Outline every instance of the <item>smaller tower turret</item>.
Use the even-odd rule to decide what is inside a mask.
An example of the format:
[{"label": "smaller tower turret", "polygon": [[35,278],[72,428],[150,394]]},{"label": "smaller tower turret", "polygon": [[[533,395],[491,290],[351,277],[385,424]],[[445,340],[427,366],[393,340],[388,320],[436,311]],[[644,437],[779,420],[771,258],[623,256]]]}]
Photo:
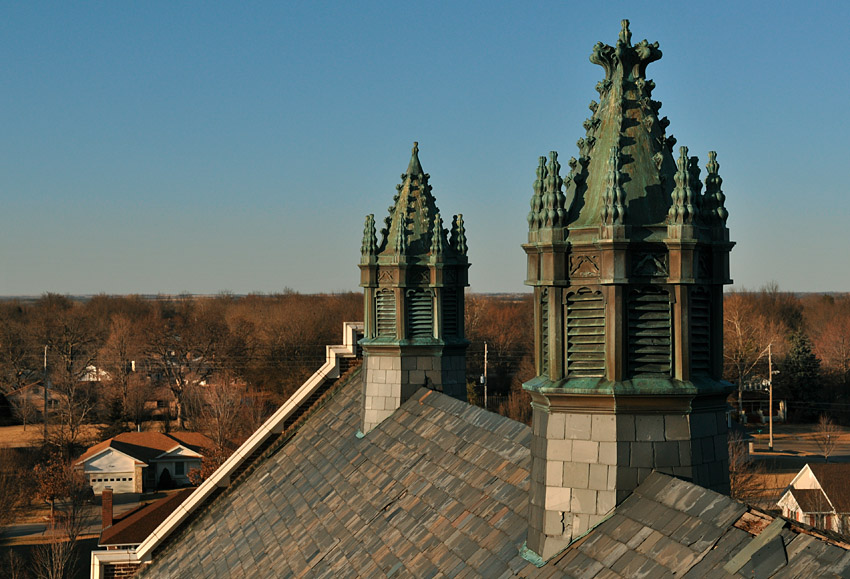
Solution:
[{"label": "smaller tower turret", "polygon": [[419,388],[426,386],[466,400],[465,353],[468,343],[464,337],[464,289],[467,285],[467,243],[462,215],[454,215],[450,235],[446,230],[432,194],[428,174],[423,171],[418,155],[418,143],[414,143],[411,158],[385,222],[381,242],[377,242],[373,215],[367,216],[361,252],[361,285],[364,289],[364,312],[365,330],[362,342],[365,362],[364,397],[361,431],[367,433],[393,412]]}]

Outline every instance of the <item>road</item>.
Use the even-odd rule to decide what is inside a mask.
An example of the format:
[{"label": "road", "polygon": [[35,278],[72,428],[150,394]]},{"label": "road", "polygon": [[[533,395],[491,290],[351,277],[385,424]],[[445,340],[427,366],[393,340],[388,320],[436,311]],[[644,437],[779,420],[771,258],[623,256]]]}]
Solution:
[{"label": "road", "polygon": [[[48,525],[46,521],[33,523],[17,523],[3,527],[0,533],[0,542],[14,538],[17,542],[31,538],[37,540],[50,536],[52,532],[48,530]],[[148,503],[154,497],[146,495],[129,494],[127,495],[116,495],[113,516],[118,517],[139,506],[141,500]],[[84,512],[86,524],[83,529],[82,535],[87,536],[99,535],[102,529],[101,505],[87,505]],[[57,505],[57,509],[61,509],[61,505]]]}]

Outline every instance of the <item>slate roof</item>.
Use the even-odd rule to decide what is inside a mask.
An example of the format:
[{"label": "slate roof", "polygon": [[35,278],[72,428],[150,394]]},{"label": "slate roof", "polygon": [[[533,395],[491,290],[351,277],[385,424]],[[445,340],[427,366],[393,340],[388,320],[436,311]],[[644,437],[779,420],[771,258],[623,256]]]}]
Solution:
[{"label": "slate roof", "polygon": [[837,513],[850,513],[850,484],[847,483],[850,478],[850,463],[808,463],[808,465],[820,484],[824,492],[834,507]]},{"label": "slate roof", "polygon": [[77,460],[78,464],[107,448],[113,448],[143,462],[147,462],[179,445],[183,445],[191,450],[203,454],[203,448],[212,448],[213,444],[209,438],[199,433],[187,432],[178,432],[167,434],[156,432],[125,432],[101,442],[91,447]]},{"label": "slate roof", "polygon": [[759,513],[725,496],[659,473],[654,473],[600,525],[539,569],[519,555],[526,539],[531,431],[524,425],[423,388],[364,438],[357,438],[361,400],[361,386],[359,373],[312,416],[287,444],[256,467],[241,483],[232,485],[166,546],[142,572],[143,577],[288,577],[292,576],[345,577],[519,577],[754,576],[787,576],[850,572],[850,551],[805,533],[805,526]]},{"label": "slate roof", "polygon": [[194,489],[190,488],[178,491],[149,504],[145,505],[126,514],[121,518],[114,521],[112,525],[103,530],[98,544],[102,546],[113,545],[138,545],[172,512],[191,494]]}]

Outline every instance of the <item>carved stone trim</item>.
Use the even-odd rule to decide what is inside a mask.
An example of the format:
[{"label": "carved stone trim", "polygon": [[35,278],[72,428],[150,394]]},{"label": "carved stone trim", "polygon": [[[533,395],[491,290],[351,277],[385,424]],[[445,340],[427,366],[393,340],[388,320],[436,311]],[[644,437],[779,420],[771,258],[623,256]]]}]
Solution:
[{"label": "carved stone trim", "polygon": [[632,262],[632,275],[644,277],[665,277],[669,276],[669,260],[667,252],[637,252]]},{"label": "carved stone trim", "polygon": [[570,255],[569,262],[569,271],[571,277],[580,278],[598,277],[599,273],[599,259],[598,255],[592,254],[579,254],[577,255]]},{"label": "carved stone trim", "polygon": [[409,283],[420,284],[426,285],[430,283],[430,270],[426,267],[412,267],[408,269],[407,279]]},{"label": "carved stone trim", "polygon": [[379,268],[377,278],[379,283],[396,283],[397,279],[396,274],[396,269],[391,269]]}]

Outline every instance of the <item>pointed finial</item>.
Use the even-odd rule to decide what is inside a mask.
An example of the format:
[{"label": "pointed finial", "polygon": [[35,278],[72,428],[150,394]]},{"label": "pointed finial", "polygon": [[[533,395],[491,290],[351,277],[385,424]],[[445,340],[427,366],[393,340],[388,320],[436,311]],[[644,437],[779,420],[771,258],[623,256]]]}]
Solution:
[{"label": "pointed finial", "polygon": [[468,250],[462,213],[453,217],[453,222],[452,227],[450,244],[457,253],[461,255],[466,255]]},{"label": "pointed finial", "polygon": [[590,58],[591,62],[598,64],[605,69],[607,84],[596,85],[601,95],[609,87],[611,81],[617,80],[645,78],[645,71],[648,64],[661,58],[662,54],[658,47],[658,43],[650,43],[644,40],[632,47],[631,42],[631,33],[628,20],[622,20],[621,24],[622,28],[615,46],[610,46],[599,42],[594,45]]},{"label": "pointed finial", "polygon": [[396,236],[394,242],[394,251],[396,255],[402,255],[406,253],[406,235],[405,237],[406,230],[403,221],[400,221],[397,228],[396,232]]},{"label": "pointed finial", "polygon": [[674,176],[675,186],[671,195],[673,202],[668,212],[668,216],[670,223],[679,225],[688,224],[692,224],[695,216],[694,196],[695,196],[692,182],[693,176],[691,163],[688,157],[688,148],[683,145],[680,149],[680,153],[677,163],[677,171]]},{"label": "pointed finial", "polygon": [[533,194],[530,203],[531,209],[528,215],[529,231],[536,231],[542,225],[543,219],[541,215],[543,208],[544,183],[546,179],[546,158],[542,155],[539,159],[539,164],[536,173],[537,177],[533,185]]},{"label": "pointed finial", "polygon": [[445,234],[441,217],[439,213],[437,213],[433,221],[432,236],[432,241],[430,250],[432,258],[442,255],[444,252],[446,244],[445,238]]},{"label": "pointed finial", "polygon": [[631,33],[629,29],[629,20],[623,19],[621,22],[621,31],[619,36],[619,40],[623,43],[627,45],[631,45]]},{"label": "pointed finial", "polygon": [[418,156],[419,149],[418,142],[414,142],[410,161],[407,171],[407,175],[411,177],[425,173],[423,172]]},{"label": "pointed finial", "polygon": [[706,166],[707,172],[705,183],[705,191],[703,211],[707,221],[711,223],[720,223],[725,225],[728,217],[728,212],[725,207],[725,196],[721,189],[722,179],[719,175],[719,164],[716,159],[716,151],[709,151],[709,160]]},{"label": "pointed finial", "polygon": [[566,225],[565,196],[562,190],[563,180],[560,175],[560,164],[558,161],[558,153],[552,150],[549,155],[550,161],[547,170],[547,175],[545,181],[544,209],[545,227],[557,227]]},{"label": "pointed finial", "polygon": [[690,182],[694,193],[694,197],[693,202],[696,207],[697,205],[697,214],[698,214],[700,195],[703,185],[700,176],[701,170],[699,166],[699,160],[697,156],[693,156],[689,158],[689,170],[691,178]]},{"label": "pointed finial", "polygon": [[365,257],[372,256],[377,253],[377,241],[374,214],[370,214],[366,216],[364,228],[364,232],[361,249],[361,254]]}]

